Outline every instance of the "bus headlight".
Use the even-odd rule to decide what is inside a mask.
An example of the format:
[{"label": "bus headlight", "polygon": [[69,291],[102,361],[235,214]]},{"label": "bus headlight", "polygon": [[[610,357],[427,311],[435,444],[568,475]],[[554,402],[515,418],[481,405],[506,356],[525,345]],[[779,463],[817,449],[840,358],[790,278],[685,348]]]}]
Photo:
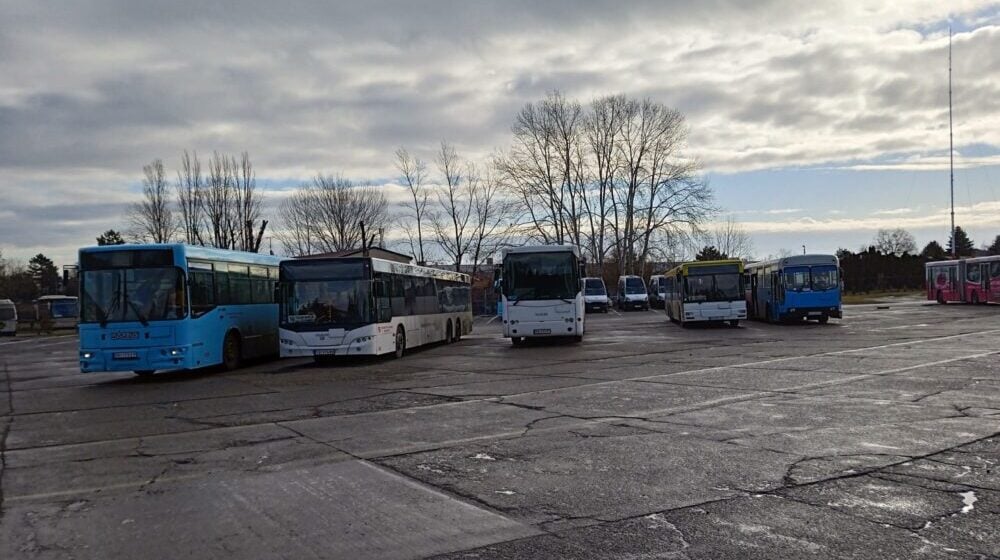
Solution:
[{"label": "bus headlight", "polygon": [[89,360],[93,357],[93,354],[90,352],[85,352],[81,353],[82,360],[83,359]]}]

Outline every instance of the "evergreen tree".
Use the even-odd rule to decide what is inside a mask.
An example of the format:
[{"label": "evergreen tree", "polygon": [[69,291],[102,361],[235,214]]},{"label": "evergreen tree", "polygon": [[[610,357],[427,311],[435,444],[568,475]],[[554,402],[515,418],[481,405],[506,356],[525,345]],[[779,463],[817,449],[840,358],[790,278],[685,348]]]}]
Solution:
[{"label": "evergreen tree", "polygon": [[957,257],[972,256],[974,252],[974,243],[968,236],[960,226],[955,226],[954,238],[949,240],[948,251],[948,256],[956,255],[956,251],[952,250],[957,246]]},{"label": "evergreen tree", "polygon": [[58,270],[53,261],[44,255],[40,253],[29,261],[28,272],[30,276],[34,281],[41,295],[45,295],[56,294],[59,289],[59,282],[60,282]]},{"label": "evergreen tree", "polygon": [[696,255],[695,260],[700,261],[705,261],[725,259],[728,257],[722,253],[714,246],[706,246],[701,249],[701,251]]},{"label": "evergreen tree", "polygon": [[919,255],[928,260],[943,260],[947,258],[948,254],[942,246],[936,241],[931,240],[924,248]]},{"label": "evergreen tree", "polygon": [[987,247],[987,251],[989,255],[1000,255],[1000,235],[997,235],[991,245]]},{"label": "evergreen tree", "polygon": [[99,246],[118,245],[126,244],[126,242],[119,232],[112,229],[110,229],[95,238]]}]

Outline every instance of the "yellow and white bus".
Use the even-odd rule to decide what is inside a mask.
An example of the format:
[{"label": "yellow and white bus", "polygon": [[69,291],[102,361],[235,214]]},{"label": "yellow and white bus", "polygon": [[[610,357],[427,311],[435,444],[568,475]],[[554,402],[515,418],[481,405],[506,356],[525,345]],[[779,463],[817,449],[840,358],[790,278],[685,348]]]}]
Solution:
[{"label": "yellow and white bus", "polygon": [[743,283],[743,261],[734,260],[698,261],[685,263],[674,268],[665,274],[665,284],[666,312],[670,319],[683,325],[693,322],[727,322],[734,327],[738,327],[740,320],[748,318]]}]

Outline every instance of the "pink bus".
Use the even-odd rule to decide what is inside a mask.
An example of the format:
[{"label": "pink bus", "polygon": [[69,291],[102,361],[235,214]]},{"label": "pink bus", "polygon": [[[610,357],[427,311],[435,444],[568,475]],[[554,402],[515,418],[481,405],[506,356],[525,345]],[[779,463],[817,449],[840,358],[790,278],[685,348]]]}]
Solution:
[{"label": "pink bus", "polygon": [[993,302],[1000,303],[1000,256],[982,257],[926,263],[927,298],[939,303],[960,302],[977,304]]}]

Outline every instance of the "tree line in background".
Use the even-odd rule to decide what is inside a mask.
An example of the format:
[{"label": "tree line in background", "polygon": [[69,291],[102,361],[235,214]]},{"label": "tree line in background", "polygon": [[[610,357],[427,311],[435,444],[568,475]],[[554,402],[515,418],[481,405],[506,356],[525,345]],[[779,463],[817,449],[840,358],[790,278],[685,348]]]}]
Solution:
[{"label": "tree line in background", "polygon": [[902,228],[879,230],[871,244],[855,252],[841,248],[837,253],[843,271],[845,290],[852,292],[864,292],[888,290],[919,290],[925,287],[925,263],[952,258],[956,253],[959,258],[990,255],[1000,255],[1000,235],[996,236],[991,244],[983,246],[977,250],[973,242],[961,227],[956,227],[945,248],[938,241],[930,241],[918,252],[914,236]]},{"label": "tree line in background", "polygon": [[143,167],[142,199],[128,208],[126,219],[128,226],[126,234],[133,242],[164,243],[179,241],[194,245],[206,245],[226,249],[259,252],[269,221],[263,218],[263,197],[257,187],[255,169],[246,151],[238,157],[215,152],[208,160],[204,169],[197,154],[184,151],[174,185],[168,181],[162,160],[158,159]]},{"label": "tree line in background", "polygon": [[677,258],[706,235],[703,227],[715,211],[710,188],[699,175],[700,164],[682,153],[687,134],[682,114],[650,99],[636,100],[620,95],[601,97],[586,106],[555,91],[539,102],[526,104],[514,118],[512,145],[479,162],[466,159],[447,141],[441,142],[428,162],[401,146],[393,159],[405,197],[398,205],[401,210],[392,215],[384,190],[367,183],[356,184],[340,176],[317,175],[310,184],[300,186],[281,204],[278,213],[282,227],[276,234],[288,254],[341,251],[357,247],[362,241],[359,222],[397,248],[413,255],[418,262],[437,262],[477,270],[504,246],[528,243],[572,243],[581,247],[591,263],[613,262],[620,273],[639,272],[648,261]]},{"label": "tree line in background", "polygon": [[17,302],[29,302],[43,295],[51,295],[60,293],[61,287],[61,281],[58,269],[51,259],[42,254],[38,254],[31,258],[27,264],[6,258],[0,250],[0,298],[13,300]]}]

